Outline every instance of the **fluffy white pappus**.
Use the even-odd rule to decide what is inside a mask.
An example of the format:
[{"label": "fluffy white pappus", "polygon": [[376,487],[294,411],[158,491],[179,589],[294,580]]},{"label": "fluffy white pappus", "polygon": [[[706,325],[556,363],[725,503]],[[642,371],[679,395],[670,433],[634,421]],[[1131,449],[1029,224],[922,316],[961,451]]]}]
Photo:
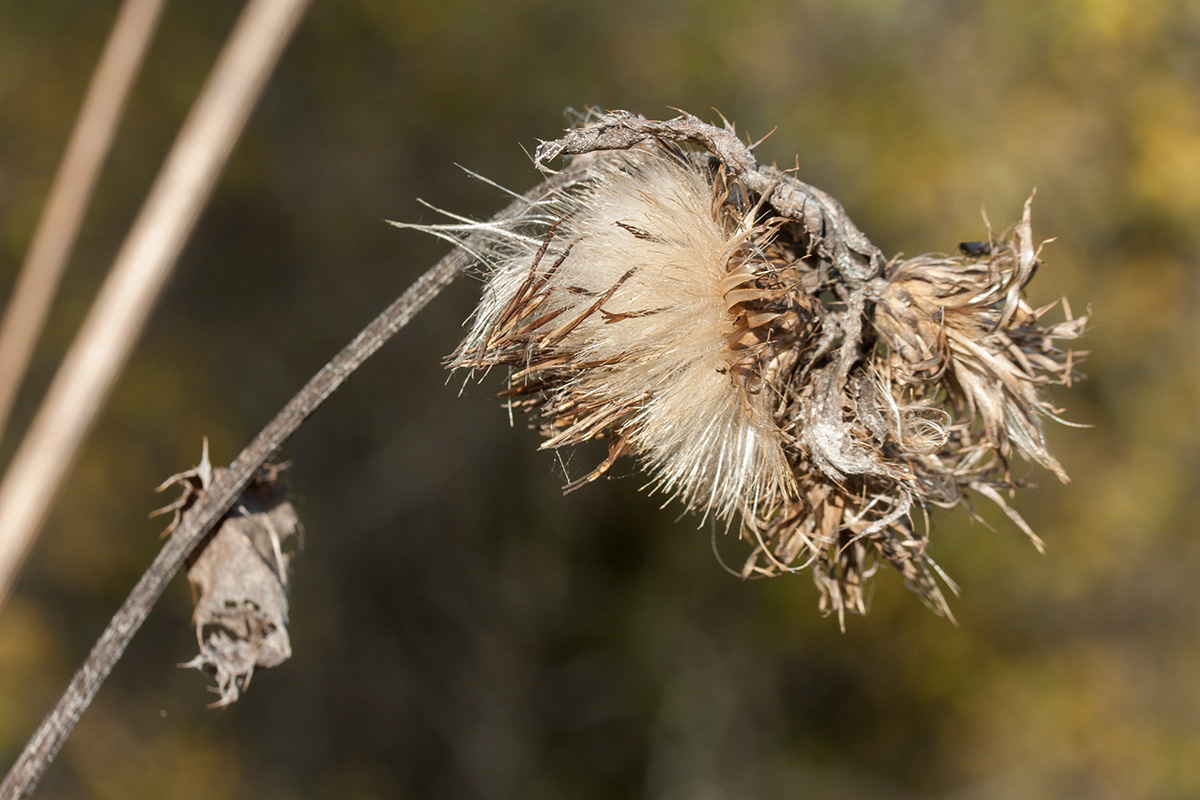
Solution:
[{"label": "fluffy white pappus", "polygon": [[469,333],[450,363],[452,367],[512,366],[509,395],[533,395],[544,416],[548,448],[610,435],[610,459],[587,479],[603,473],[620,452],[634,451],[652,474],[652,485],[696,510],[728,520],[737,512],[749,515],[797,492],[774,417],[778,401],[772,386],[750,381],[736,370],[737,303],[770,264],[755,248],[768,237],[753,224],[753,212],[732,213],[702,166],[675,152],[650,148],[594,155],[585,179],[537,210],[557,220],[542,231],[543,236],[497,238],[495,247],[481,255],[489,279]]}]

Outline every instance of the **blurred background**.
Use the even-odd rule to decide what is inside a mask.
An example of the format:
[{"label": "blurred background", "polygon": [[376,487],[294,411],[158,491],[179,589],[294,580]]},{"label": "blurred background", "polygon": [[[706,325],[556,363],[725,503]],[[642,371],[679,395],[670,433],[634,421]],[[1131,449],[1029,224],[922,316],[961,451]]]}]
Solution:
[{"label": "blurred background", "polygon": [[[539,181],[526,152],[564,127],[566,107],[624,108],[661,119],[678,107],[717,121],[716,108],[753,139],[778,128],[757,152],[835,195],[885,254],[953,250],[960,240],[987,238],[980,208],[1002,229],[1035,186],[1034,236],[1053,238],[1029,297],[1036,306],[1067,294],[1077,313],[1093,308],[1086,383],[1054,397],[1087,430],[1052,425],[1050,445],[1075,480],[1065,487],[1043,471],[1015,504],[1048,544],[1044,557],[993,509],[936,514],[932,554],[964,590],[952,603],[958,626],[929,612],[890,571],[880,574],[869,617],[821,618],[808,575],[743,583],[720,567],[744,558],[744,546],[643,495],[632,466],[564,498],[560,486],[591,468],[598,452],[543,454],[523,419],[510,427],[493,379],[467,389],[441,370],[480,287],[461,279],[349,381],[284,449],[308,544],[294,569],[291,662],[256,676],[248,694],[230,710],[208,710],[204,676],[174,667],[195,654],[187,582],[177,578],[47,774],[37,798],[862,798],[1190,798],[1200,796],[1200,545],[1193,505],[1200,483],[1197,345],[1200,334],[1200,5],[1179,0],[845,0],[544,2],[316,0],[271,82],[0,618],[0,753],[9,765],[159,546],[156,483],[196,462],[206,435],[216,463],[227,463],[321,365],[448,248],[383,220],[432,221],[416,197],[471,216],[490,216],[506,198],[456,168],[457,163],[519,191]],[[170,3],[123,124],[0,456],[8,460],[240,8],[239,2]],[[9,291],[118,3],[0,3],[0,293]]]}]

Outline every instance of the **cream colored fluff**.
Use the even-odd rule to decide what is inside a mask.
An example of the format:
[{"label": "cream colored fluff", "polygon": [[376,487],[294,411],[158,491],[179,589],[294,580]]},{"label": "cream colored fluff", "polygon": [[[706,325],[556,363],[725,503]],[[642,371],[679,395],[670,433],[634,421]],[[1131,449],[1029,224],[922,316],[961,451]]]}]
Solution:
[{"label": "cream colored fluff", "polygon": [[[550,236],[544,256],[535,259],[545,240],[504,237],[501,245],[482,255],[489,275],[483,298],[454,366],[483,365],[498,323],[535,271],[544,283],[544,301],[526,315],[526,326],[558,311],[554,318],[521,334],[529,366],[560,356],[566,365],[600,363],[571,375],[559,389],[606,409],[625,410],[612,435],[625,437],[648,466],[655,486],[694,508],[729,520],[737,510],[747,513],[794,493],[794,484],[772,415],[775,399],[769,386],[754,394],[728,372],[727,345],[734,325],[726,292],[742,283],[737,273],[755,268],[756,258],[732,257],[747,244],[752,230],[719,218],[712,185],[700,166],[660,150],[641,149],[596,155],[587,182],[554,198],[544,212],[563,220]],[[550,447],[584,438],[582,429],[551,437],[544,445]],[[559,338],[554,336],[578,319],[578,324]],[[611,292],[597,310],[596,301]],[[569,245],[569,253],[554,267]]]}]

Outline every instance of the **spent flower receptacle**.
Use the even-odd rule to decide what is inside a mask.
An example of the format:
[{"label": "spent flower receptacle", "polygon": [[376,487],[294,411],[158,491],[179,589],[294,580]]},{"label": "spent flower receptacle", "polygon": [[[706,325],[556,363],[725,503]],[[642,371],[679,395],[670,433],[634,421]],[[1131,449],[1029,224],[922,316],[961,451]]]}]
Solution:
[{"label": "spent flower receptacle", "polygon": [[1067,478],[1045,443],[1041,418],[1054,415],[1043,388],[1074,381],[1082,354],[1062,345],[1080,336],[1088,318],[1070,316],[1054,325],[1042,322],[1052,307],[1032,308],[1023,297],[1041,256],[1033,244],[1029,203],[1014,229],[957,255],[886,260],[832,197],[773,167],[759,165],[728,124],[720,129],[688,115],[661,122],[621,112],[595,115],[537,151],[537,164],[568,155],[577,176],[509,222],[421,227],[444,236],[484,235],[488,245],[474,252],[486,286],[463,341],[447,363],[454,369],[508,368],[507,402],[535,414],[547,449],[607,438],[609,456],[571,487],[599,478],[626,454],[641,461],[651,485],[699,515],[738,525],[751,550],[741,574],[751,576],[811,569],[826,613],[865,612],[870,579],[881,563],[891,563],[934,610],[949,613],[941,586],[952,586],[928,554],[928,526],[912,522],[932,506],[955,507],[973,490],[995,502],[1032,538],[1032,532],[1000,492],[1017,487],[1010,462],[1015,454]]}]

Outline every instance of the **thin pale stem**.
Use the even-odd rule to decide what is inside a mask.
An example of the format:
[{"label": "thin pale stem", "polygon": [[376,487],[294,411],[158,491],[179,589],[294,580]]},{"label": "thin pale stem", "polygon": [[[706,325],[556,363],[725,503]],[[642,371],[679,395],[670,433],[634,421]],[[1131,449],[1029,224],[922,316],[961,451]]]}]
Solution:
[{"label": "thin pale stem", "polygon": [[43,523],[54,496],[141,329],[269,75],[310,0],[251,0],[241,15],[179,135],[96,300],[51,385],[44,401],[0,485],[0,603],[7,595],[24,558]]},{"label": "thin pale stem", "polygon": [[5,428],[15,399],[79,231],[95,183],[110,150],[121,114],[163,9],[166,0],[124,0],[93,75],[78,118],[72,132],[0,326],[0,436]]}]

